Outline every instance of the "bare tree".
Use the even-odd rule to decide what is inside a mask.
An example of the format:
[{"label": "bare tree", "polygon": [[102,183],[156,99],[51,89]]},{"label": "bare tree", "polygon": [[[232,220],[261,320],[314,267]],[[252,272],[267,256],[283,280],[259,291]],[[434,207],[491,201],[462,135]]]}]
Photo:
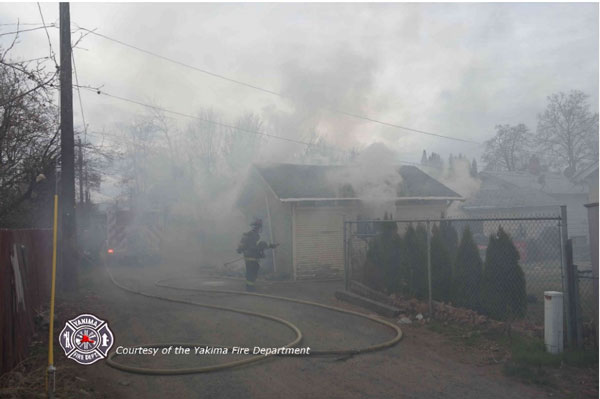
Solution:
[{"label": "bare tree", "polygon": [[220,124],[221,118],[217,112],[210,108],[208,109],[201,109],[197,114],[198,119],[189,124],[185,133],[189,166],[191,176],[196,176],[198,173],[212,175],[217,171],[218,164],[222,160],[224,152],[227,147],[229,133],[229,129]]},{"label": "bare tree", "polygon": [[138,201],[146,201],[150,188],[155,184],[157,169],[164,170],[164,166],[168,165],[170,160],[169,151],[161,143],[164,133],[154,117],[150,115],[139,119],[130,124],[121,126],[122,132],[119,136],[124,137],[120,140],[122,144],[122,153],[116,166],[121,176],[120,183],[123,193],[132,204],[138,204]]},{"label": "bare tree", "polygon": [[227,138],[229,142],[225,155],[231,168],[237,170],[244,168],[248,166],[257,159],[263,139],[261,132],[263,127],[263,123],[259,115],[252,113],[247,113],[237,119],[233,128]]},{"label": "bare tree", "polygon": [[[75,172],[75,183],[76,187],[82,187],[83,190],[76,190],[76,196],[79,203],[91,203],[91,191],[94,190],[98,191],[106,172],[115,158],[115,153],[112,149],[97,145],[89,141],[84,141],[76,140],[76,147],[82,146],[82,152],[76,151],[76,165],[81,164],[81,168],[76,167]],[[81,139],[82,134],[76,132],[77,139]],[[78,158],[84,153],[83,159]],[[81,191],[83,191],[83,198],[81,195]]]},{"label": "bare tree", "polygon": [[482,158],[486,164],[484,169],[499,171],[514,171],[522,169],[526,164],[528,157],[527,149],[531,142],[531,133],[524,123],[513,126],[505,124],[496,126],[496,133],[493,138],[485,142],[485,149]]},{"label": "bare tree", "polygon": [[295,157],[299,162],[307,164],[322,164],[326,165],[339,164],[346,164],[354,160],[358,154],[358,151],[355,147],[350,150],[344,150],[336,146],[331,144],[321,135],[313,128],[305,138],[310,144],[303,149],[300,148]]},{"label": "bare tree", "polygon": [[173,129],[164,111],[157,107],[155,108],[151,108],[150,112],[152,116],[152,123],[156,130],[164,136],[166,140],[169,149],[169,153],[171,164],[174,165],[175,161],[176,155],[170,132]]},{"label": "bare tree", "polygon": [[548,104],[543,114],[538,115],[537,138],[540,149],[551,163],[557,167],[566,168],[566,172],[573,174],[587,160],[598,160],[598,113],[591,113],[588,97],[583,91],[573,90],[566,94],[562,92],[553,94],[548,97]]},{"label": "bare tree", "polygon": [[8,52],[14,45],[14,41],[7,50],[0,50],[0,224],[7,226],[22,223],[18,220],[25,215],[18,210],[21,208],[38,196],[40,187],[48,183],[46,177],[54,174],[54,169],[59,155],[57,142],[59,129],[57,108],[53,105],[53,92],[55,88],[56,70],[48,72],[43,60],[24,61],[16,62],[8,59]]}]

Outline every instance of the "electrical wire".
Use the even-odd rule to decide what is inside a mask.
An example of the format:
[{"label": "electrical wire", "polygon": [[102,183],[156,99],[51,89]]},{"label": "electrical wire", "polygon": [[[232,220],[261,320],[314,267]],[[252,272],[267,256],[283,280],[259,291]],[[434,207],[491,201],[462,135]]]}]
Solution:
[{"label": "electrical wire", "polygon": [[1,23],[0,26],[36,26],[41,25],[43,24],[37,23],[22,23],[18,22],[20,23]]},{"label": "electrical wire", "polygon": [[57,27],[54,25],[49,25],[47,26],[43,26],[32,28],[7,32],[0,33],[0,36],[4,36],[13,34],[17,34],[34,31],[42,29],[46,29],[46,27]]},{"label": "electrical wire", "polygon": [[[108,36],[82,27],[77,28],[88,32],[99,37],[146,54],[208,75],[217,78],[256,90],[266,93],[284,98],[292,99],[292,97],[276,91],[264,88],[203,69],[184,62],[179,61],[169,57],[147,50]],[[387,122],[350,112],[328,107],[323,107],[324,109],[350,117],[387,126],[425,135],[468,143],[482,144],[474,140],[464,139],[430,132]]]},{"label": "electrical wire", "polygon": [[70,54],[72,55],[73,69],[75,75],[77,92],[78,93],[78,97],[82,119],[84,130],[84,142],[88,141],[87,140],[87,126],[85,118],[83,106],[81,96],[80,86],[79,83],[77,71],[75,60],[73,52]]},{"label": "electrical wire", "polygon": [[[188,118],[202,121],[211,124],[232,129],[251,134],[262,136],[269,138],[291,142],[297,144],[316,147],[314,143],[293,139],[271,134],[264,132],[247,129],[215,121],[198,116],[193,115],[178,111],[176,111],[150,104],[109,93],[103,90],[95,89],[90,87],[80,86],[84,89],[94,93],[137,105],[168,113]],[[405,164],[420,165],[419,163],[400,160],[398,162]],[[349,151],[340,149],[333,147],[327,147],[333,150],[345,153],[349,153]]]},{"label": "electrical wire", "polygon": [[[200,120],[212,124],[266,137],[308,146],[309,148],[315,145],[313,143],[284,137],[262,132],[253,131],[191,115],[182,112],[170,110],[108,93],[98,90],[94,90],[99,94],[142,106],[185,117]],[[264,92],[282,97],[288,97],[281,93],[266,89],[202,69],[186,63],[175,60],[147,50],[142,49],[119,40],[82,27],[77,28],[92,34],[147,54],[209,75],[218,78]],[[398,128],[417,133],[464,142],[480,144],[474,141],[447,136],[385,122],[368,117],[344,111],[325,107],[334,112],[355,118],[384,125],[390,127]],[[72,57],[80,106],[84,127],[84,137],[87,137],[87,127],[83,110],[80,88],[75,62],[74,55]],[[50,49],[50,58],[54,59],[54,54],[49,35],[47,30],[47,26],[56,27],[54,24],[46,26],[40,4],[37,3],[43,26],[31,29],[32,30],[45,29]],[[418,163],[407,161],[398,161],[402,163],[414,165],[419,165]],[[332,150],[348,153],[348,151],[331,147]],[[90,91],[95,89],[87,88]]]},{"label": "electrical wire", "polygon": [[55,58],[55,54],[53,50],[51,41],[48,30],[46,25],[41,7],[39,2],[37,2],[37,5],[42,22],[43,27],[45,31],[48,42],[50,54],[49,53],[50,57],[54,62],[56,67],[58,68],[58,65]]},{"label": "electrical wire", "polygon": [[192,115],[178,111],[176,111],[138,101],[109,93],[103,90],[97,90],[90,88],[82,87],[85,89],[96,92],[97,94],[101,95],[149,108],[184,117],[198,120],[219,126],[233,129],[252,134],[285,141],[305,145],[309,145],[310,143],[298,140],[275,135],[263,132],[246,129],[223,123],[214,121],[198,116]]},{"label": "electrical wire", "polygon": [[[292,97],[276,91],[264,88],[200,68],[148,50],[143,49],[115,38],[78,26],[78,28],[94,35],[146,54],[208,75],[217,78],[269,94],[283,98],[292,99]],[[369,122],[380,124],[384,126],[400,129],[415,133],[467,143],[471,143],[479,145],[485,144],[478,141],[440,134],[383,121],[367,116],[366,116],[326,106],[322,108],[339,114]],[[29,30],[37,30],[43,28],[47,31],[45,23],[43,27],[33,28]],[[29,31],[28,30],[7,33],[6,34]],[[52,24],[47,27],[56,27],[56,25]]]}]

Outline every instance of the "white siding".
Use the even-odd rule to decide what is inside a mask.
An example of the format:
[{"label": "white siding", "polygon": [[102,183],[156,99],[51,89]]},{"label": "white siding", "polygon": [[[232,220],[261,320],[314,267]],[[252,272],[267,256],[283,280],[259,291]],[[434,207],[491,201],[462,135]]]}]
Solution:
[{"label": "white siding", "polygon": [[402,220],[433,219],[439,219],[446,210],[448,206],[446,201],[432,201],[427,203],[417,204],[400,204],[396,206],[396,212],[393,216],[394,219]]},{"label": "white siding", "polygon": [[335,206],[313,207],[302,207],[298,206],[295,210],[294,232],[295,246],[294,250],[296,279],[325,278],[337,276],[341,276],[343,272],[343,221],[352,219],[356,217],[352,207]]},{"label": "white siding", "polygon": [[275,251],[275,273],[280,277],[292,278],[292,256],[291,213],[291,205],[283,203],[269,190],[266,191],[267,204],[271,218],[271,223],[267,218],[264,222],[272,227],[272,241],[279,244]]},{"label": "white siding", "polygon": [[[383,208],[389,208],[390,204],[381,208],[362,204],[341,206],[306,206],[296,205],[293,214],[293,258],[295,279],[325,278],[343,275],[344,260],[343,255],[343,220],[356,220],[359,213],[364,220],[365,216],[372,218],[383,218]],[[394,218],[405,219],[439,218],[447,206],[445,201],[436,201],[431,203],[392,205],[391,209],[395,209]]]}]

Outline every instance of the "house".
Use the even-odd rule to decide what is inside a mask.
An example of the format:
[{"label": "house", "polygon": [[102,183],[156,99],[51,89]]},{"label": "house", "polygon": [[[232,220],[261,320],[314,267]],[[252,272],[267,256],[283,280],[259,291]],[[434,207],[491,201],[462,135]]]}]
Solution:
[{"label": "house", "polygon": [[597,160],[593,162],[582,168],[573,175],[572,180],[580,185],[588,188],[587,195],[587,203],[598,203],[599,172],[599,163]]},{"label": "house", "polygon": [[584,205],[587,201],[588,191],[588,184],[582,180],[578,182],[559,174],[546,173],[537,175],[526,172],[498,172],[484,171],[479,174],[481,185],[479,191],[466,200],[462,206],[462,210],[466,215],[476,217],[517,217],[556,216],[560,215],[560,205],[567,205],[567,224],[569,237],[573,239],[575,256],[579,258],[589,257],[588,229],[587,212]]},{"label": "house", "polygon": [[253,217],[262,217],[264,221],[263,238],[280,243],[272,260],[272,270],[276,273],[294,279],[323,278],[342,275],[343,269],[344,230],[343,225],[345,220],[382,218],[384,211],[391,212],[396,219],[439,218],[453,201],[463,200],[458,194],[414,166],[391,166],[378,169],[386,169],[386,173],[372,176],[364,174],[364,168],[344,166],[303,165],[290,164],[267,164],[252,166],[247,183],[238,200],[238,206],[249,220]]},{"label": "house", "polygon": [[467,215],[475,217],[504,217],[525,216],[554,215],[558,214],[560,202],[549,195],[533,187],[521,187],[505,180],[495,173],[485,172],[481,172],[479,175],[481,182],[480,189],[471,196],[463,203],[461,208]]}]

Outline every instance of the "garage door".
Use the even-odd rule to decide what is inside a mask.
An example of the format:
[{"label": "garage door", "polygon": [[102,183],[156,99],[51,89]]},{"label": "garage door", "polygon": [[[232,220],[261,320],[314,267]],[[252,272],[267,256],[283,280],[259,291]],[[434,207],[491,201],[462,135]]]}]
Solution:
[{"label": "garage door", "polygon": [[338,277],[343,275],[343,226],[344,216],[349,220],[350,209],[343,207],[297,207],[295,211],[295,261],[296,279],[320,279]]}]

